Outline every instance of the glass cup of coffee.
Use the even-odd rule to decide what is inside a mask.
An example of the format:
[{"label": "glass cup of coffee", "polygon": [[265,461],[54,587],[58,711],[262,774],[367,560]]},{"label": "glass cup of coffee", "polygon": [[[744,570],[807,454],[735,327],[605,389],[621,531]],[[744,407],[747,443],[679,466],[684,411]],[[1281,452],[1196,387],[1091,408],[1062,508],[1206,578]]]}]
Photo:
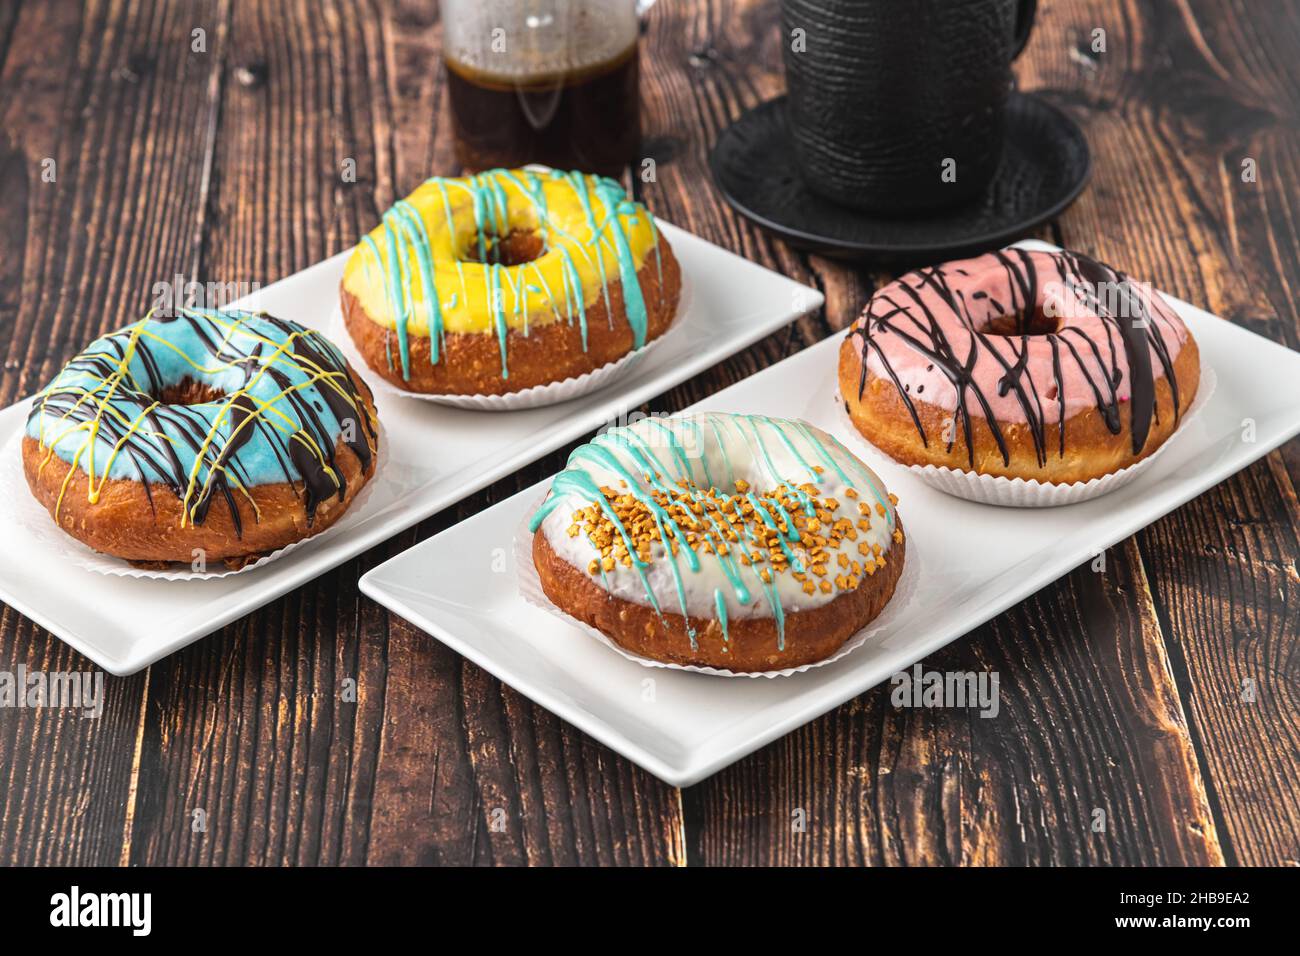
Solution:
[{"label": "glass cup of coffee", "polygon": [[640,14],[649,4],[635,0],[442,0],[445,62],[457,156],[466,172],[539,163],[565,170],[573,169],[616,177],[636,158],[640,138],[638,45]]}]

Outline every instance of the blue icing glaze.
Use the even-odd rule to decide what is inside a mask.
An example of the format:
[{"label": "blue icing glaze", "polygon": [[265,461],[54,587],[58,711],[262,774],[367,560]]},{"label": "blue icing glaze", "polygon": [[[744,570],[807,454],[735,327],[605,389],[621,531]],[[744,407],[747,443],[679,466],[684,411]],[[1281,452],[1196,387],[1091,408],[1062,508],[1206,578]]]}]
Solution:
[{"label": "blue icing glaze", "polygon": [[[302,484],[310,518],[320,500],[343,489],[343,478],[333,464],[339,438],[368,466],[376,446],[374,422],[355,389],[341,353],[321,335],[297,325],[262,314],[185,309],[175,319],[148,317],[90,343],[34,400],[25,433],[91,477],[89,495],[93,504],[104,479],[119,479],[166,485],[187,503],[192,521],[200,522],[212,498],[263,484],[290,482]],[[222,394],[214,400],[188,405],[161,403],[167,390],[180,387],[187,379]]]}]

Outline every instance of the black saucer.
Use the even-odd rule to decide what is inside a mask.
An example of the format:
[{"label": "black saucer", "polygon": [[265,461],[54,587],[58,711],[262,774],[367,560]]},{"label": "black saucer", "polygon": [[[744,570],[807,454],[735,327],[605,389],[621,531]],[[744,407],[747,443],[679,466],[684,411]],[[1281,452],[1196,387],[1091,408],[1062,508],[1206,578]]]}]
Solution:
[{"label": "black saucer", "polygon": [[785,96],[769,101],[743,115],[720,135],[709,159],[714,179],[727,202],[742,215],[795,246],[839,258],[950,258],[1001,246],[1057,215],[1077,197],[1088,179],[1091,162],[1087,142],[1080,128],[1059,109],[1036,97],[1014,92],[1007,103],[1005,151],[1000,169],[984,196],[970,203],[921,217],[885,218],[841,207],[807,190],[796,167],[785,121]]}]

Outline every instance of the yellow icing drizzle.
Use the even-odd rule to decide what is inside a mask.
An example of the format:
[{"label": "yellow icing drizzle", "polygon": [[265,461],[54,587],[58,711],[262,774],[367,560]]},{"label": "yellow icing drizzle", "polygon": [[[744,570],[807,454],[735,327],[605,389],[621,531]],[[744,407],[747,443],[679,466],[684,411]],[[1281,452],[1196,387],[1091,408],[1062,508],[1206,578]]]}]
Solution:
[{"label": "yellow icing drizzle", "polygon": [[[38,396],[29,421],[42,448],[41,472],[61,448],[69,464],[52,511],[57,522],[74,473],[87,475],[87,502],[96,505],[120,455],[130,448],[140,480],[145,480],[145,469],[170,486],[182,503],[181,528],[201,520],[198,510],[222,484],[248,501],[256,519],[261,516],[238,470],[256,456],[261,475],[273,468],[291,482],[289,443],[305,449],[294,463],[310,462],[310,471],[341,494],[344,483],[333,465],[334,428],[321,418],[327,405],[335,416],[354,413],[364,434],[348,444],[373,454],[375,421],[353,390],[345,365],[317,332],[263,315],[184,308],[173,325],[145,319],[90,345]],[[244,372],[240,386],[220,390],[220,398],[188,406],[183,416],[174,408],[167,419],[178,432],[170,434],[157,427],[156,413],[167,410],[132,369],[138,355],[145,355],[144,369],[160,370],[165,359],[169,372],[154,371],[175,385],[184,377],[203,384],[236,368]],[[170,339],[188,323],[198,333],[218,332],[219,336],[201,340],[215,362],[199,361]],[[103,463],[95,460],[99,439],[108,439]],[[237,333],[245,352],[231,344]],[[259,444],[242,447],[255,433]],[[300,475],[305,490],[310,476]],[[318,438],[331,442],[327,449]]]}]

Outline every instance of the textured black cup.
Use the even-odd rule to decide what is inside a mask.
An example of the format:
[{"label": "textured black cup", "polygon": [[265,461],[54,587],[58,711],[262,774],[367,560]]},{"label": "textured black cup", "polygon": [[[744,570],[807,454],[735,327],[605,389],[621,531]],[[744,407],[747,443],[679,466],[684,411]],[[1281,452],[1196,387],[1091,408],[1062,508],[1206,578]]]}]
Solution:
[{"label": "textured black cup", "polygon": [[782,0],[783,44],[788,93],[788,122],[801,175],[809,189],[848,207],[883,214],[920,213],[966,202],[982,193],[997,171],[1003,143],[1005,102],[1011,86],[1010,64],[1027,41],[1037,0]]}]

